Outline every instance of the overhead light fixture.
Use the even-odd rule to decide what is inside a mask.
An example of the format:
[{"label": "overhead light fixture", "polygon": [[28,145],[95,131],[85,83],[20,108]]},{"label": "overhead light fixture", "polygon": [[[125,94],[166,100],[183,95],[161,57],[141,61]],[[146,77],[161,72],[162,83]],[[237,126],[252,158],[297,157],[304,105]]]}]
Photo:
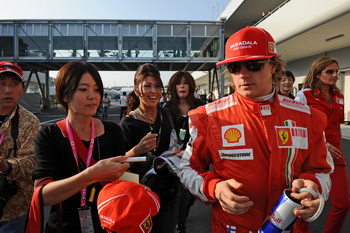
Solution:
[{"label": "overhead light fixture", "polygon": [[340,34],[326,39],[325,40],[326,42],[339,38],[344,36],[344,34]]}]

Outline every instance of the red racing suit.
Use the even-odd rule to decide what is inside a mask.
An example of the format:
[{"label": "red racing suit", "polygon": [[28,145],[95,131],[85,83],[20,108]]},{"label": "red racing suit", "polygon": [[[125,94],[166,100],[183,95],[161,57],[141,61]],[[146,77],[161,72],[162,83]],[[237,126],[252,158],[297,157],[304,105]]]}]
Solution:
[{"label": "red racing suit", "polygon": [[[327,104],[325,100],[321,96],[321,92],[317,89],[315,97],[310,89],[305,89],[298,92],[297,95],[296,100],[306,104],[319,110],[326,114],[327,118],[327,126],[325,130],[326,141],[336,147],[337,149],[342,150],[341,141],[341,132],[339,129],[340,123],[344,123],[344,96],[340,93],[334,92],[333,99],[333,105]],[[341,158],[336,160],[333,163],[341,165],[345,165],[344,157]]]},{"label": "red racing suit", "polygon": [[[337,233],[342,231],[342,228],[348,214],[350,206],[350,192],[348,182],[348,177],[346,167],[346,162],[342,153],[342,157],[334,160],[335,167],[334,172],[331,176],[332,186],[330,193],[332,204],[332,206],[328,215],[323,233]],[[305,89],[298,92],[296,100],[315,108],[321,111],[327,115],[327,126],[325,132],[326,141],[334,146],[342,152],[341,138],[340,123],[344,123],[344,97],[341,93],[333,92],[333,105],[327,104],[326,100],[323,98],[320,91],[316,89],[315,96],[310,89]],[[299,223],[302,224],[306,223]]]},{"label": "red racing suit", "polygon": [[[181,161],[182,170],[179,175],[182,182],[192,193],[204,202],[213,203],[212,212],[212,232],[218,233],[231,232],[242,233],[257,232],[284,189],[290,188],[293,180],[299,178],[311,180],[317,183],[321,194],[327,199],[331,184],[329,176],[333,169],[332,160],[327,152],[323,132],[326,126],[326,118],[324,114],[301,103],[276,94],[275,101],[257,101],[245,98],[236,92],[231,95],[193,110],[189,112],[190,139]],[[243,184],[243,189],[235,190],[235,194],[248,196],[255,203],[247,212],[238,216],[223,211],[214,194],[216,183],[228,179],[234,179]]]}]

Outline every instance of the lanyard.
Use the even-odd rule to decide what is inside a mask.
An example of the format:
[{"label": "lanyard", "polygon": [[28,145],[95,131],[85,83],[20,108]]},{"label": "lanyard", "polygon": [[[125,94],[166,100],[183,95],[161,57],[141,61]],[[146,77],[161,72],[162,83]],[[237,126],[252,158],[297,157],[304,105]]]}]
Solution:
[{"label": "lanyard", "polygon": [[[79,165],[79,161],[73,135],[72,132],[71,126],[67,118],[66,123],[66,125],[68,134],[68,138],[70,142],[70,143],[73,153],[76,163],[78,170],[80,173]],[[87,157],[86,164],[86,168],[88,168],[89,167],[92,156],[94,144],[95,126],[92,118],[91,124],[91,128],[90,143]],[[82,207],[86,205],[86,187],[80,191],[81,193],[81,205]]]},{"label": "lanyard", "polygon": [[1,145],[5,136],[6,132],[5,130],[1,135],[0,138],[0,145]]}]

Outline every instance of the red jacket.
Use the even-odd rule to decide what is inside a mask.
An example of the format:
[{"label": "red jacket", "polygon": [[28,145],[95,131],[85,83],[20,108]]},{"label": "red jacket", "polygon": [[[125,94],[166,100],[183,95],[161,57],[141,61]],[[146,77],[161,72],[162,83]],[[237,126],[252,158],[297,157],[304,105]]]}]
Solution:
[{"label": "red jacket", "polygon": [[[317,109],[321,111],[327,115],[327,126],[325,130],[326,141],[333,145],[341,151],[342,151],[341,141],[341,137],[340,124],[344,122],[344,96],[340,93],[333,92],[333,105],[328,105],[323,97],[322,99],[321,93],[318,89],[314,96],[311,89],[305,89],[298,92],[295,100],[299,101]],[[339,159],[334,160],[334,163],[340,165],[345,165],[344,155]]]},{"label": "red jacket", "polygon": [[[245,98],[235,92],[234,94],[193,110],[189,114],[189,121],[191,137],[181,162],[182,171],[180,175],[181,180],[190,191],[204,202],[214,202],[212,213],[212,231],[216,233],[227,232],[226,228],[235,229],[237,233],[244,232],[256,232],[262,224],[284,189],[291,187],[292,181],[297,178],[302,178],[312,180],[318,184],[320,193],[327,199],[330,188],[330,181],[329,174],[333,169],[333,163],[327,151],[323,132],[326,126],[326,118],[323,113],[291,99],[275,94],[275,102],[263,101],[256,101]],[[233,215],[223,211],[214,194],[216,182],[233,178],[243,184],[243,189],[234,191],[239,195],[248,196],[254,203],[247,213],[240,215]],[[214,169],[209,169],[211,163]]]}]

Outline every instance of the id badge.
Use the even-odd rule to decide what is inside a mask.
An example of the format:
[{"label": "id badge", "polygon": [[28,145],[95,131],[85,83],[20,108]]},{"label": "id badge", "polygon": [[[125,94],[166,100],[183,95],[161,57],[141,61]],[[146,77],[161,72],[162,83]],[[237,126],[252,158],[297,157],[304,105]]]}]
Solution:
[{"label": "id badge", "polygon": [[186,139],[185,138],[186,133],[186,129],[182,129],[181,127],[179,134],[179,138],[182,140]]},{"label": "id badge", "polygon": [[93,223],[92,221],[91,208],[87,206],[85,207],[78,208],[80,222],[81,230],[82,233],[94,233]]}]

